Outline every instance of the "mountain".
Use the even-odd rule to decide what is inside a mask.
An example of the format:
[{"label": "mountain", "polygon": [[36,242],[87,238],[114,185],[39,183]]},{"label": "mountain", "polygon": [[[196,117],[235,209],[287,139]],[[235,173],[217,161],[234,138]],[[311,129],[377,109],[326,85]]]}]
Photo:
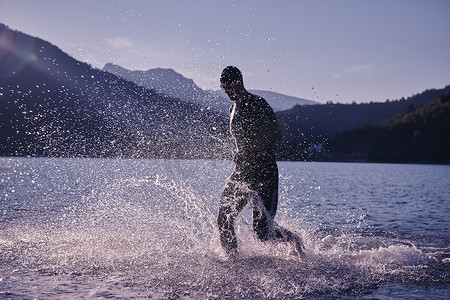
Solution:
[{"label": "mountain", "polygon": [[[301,98],[286,95],[270,91],[260,90],[251,90],[250,88],[249,92],[262,97],[269,103],[275,112],[291,109],[295,106],[300,105],[315,105],[319,103],[313,101]],[[227,98],[226,94],[220,90],[210,91],[210,93],[213,93],[218,96],[223,98]]]},{"label": "mountain", "polygon": [[358,128],[338,133],[330,142],[330,151],[327,155],[329,160],[361,160],[373,162],[391,162],[400,163],[405,162],[450,163],[450,91],[444,91],[439,95],[437,100],[423,105],[417,109],[411,104],[404,113],[400,113],[395,116],[384,121],[378,126],[373,126],[369,122]]},{"label": "mountain", "polygon": [[[164,69],[160,68],[154,69],[150,69],[146,71],[131,71],[114,64],[111,63],[104,65],[103,70],[111,73],[133,82],[141,86],[155,90],[162,94],[166,94],[172,97],[199,104],[211,109],[227,114],[231,103],[225,93],[220,90],[215,91],[209,90],[203,90],[195,84],[193,80],[184,77],[180,74],[171,69]],[[249,92],[256,94],[266,99],[275,111],[279,111],[289,109],[296,105],[308,105],[317,104],[316,102],[300,98],[285,95],[269,91],[253,90],[249,90]]]},{"label": "mountain", "polygon": [[303,106],[298,105],[289,110],[283,111],[277,113],[278,117],[289,127],[297,127],[301,128],[306,132],[331,137],[337,132],[354,128],[361,126],[364,122],[369,122],[374,125],[378,125],[385,120],[399,113],[406,111],[407,107],[411,105],[418,107],[422,105],[435,100],[439,94],[449,89],[450,86],[443,89],[431,89],[405,99],[393,101],[387,101],[383,103],[339,104],[327,103],[327,104]]},{"label": "mountain", "polygon": [[0,155],[6,156],[17,155],[23,156],[112,157],[188,158],[203,157],[223,157],[229,153],[231,145],[227,128],[228,121],[226,117],[206,109],[202,106],[161,94],[154,90],[144,88],[107,72],[93,68],[87,64],[77,61],[50,43],[11,29],[0,23],[0,44],[1,48],[0,71]]},{"label": "mountain", "polygon": [[193,80],[184,77],[180,74],[171,69],[164,69],[160,68],[154,69],[150,69],[146,71],[131,71],[114,64],[110,63],[104,66],[103,70],[109,72],[125,79],[145,88],[153,89],[160,93],[189,102],[196,103],[205,107],[208,109],[212,109],[224,114],[228,114],[228,110],[231,102],[225,98],[213,93],[205,92],[195,84]]},{"label": "mountain", "polygon": [[[226,158],[234,147],[229,135],[227,111],[218,113],[212,106],[205,108],[201,88],[195,102],[191,96],[175,97],[144,87],[124,78],[75,60],[55,46],[45,41],[8,28],[0,23],[0,155],[5,156],[123,157],[164,158]],[[281,125],[284,137],[277,148],[278,158],[285,160],[310,160],[314,159],[345,160],[349,147],[372,161],[435,161],[445,159],[445,153],[449,153],[447,144],[439,144],[440,140],[448,141],[447,127],[448,114],[441,118],[442,107],[435,110],[426,104],[436,100],[440,94],[450,92],[450,85],[442,89],[432,89],[405,99],[380,103],[350,104],[296,105],[290,109],[276,112]],[[197,89],[195,84],[172,70],[159,69],[158,74],[164,74],[152,87],[162,90],[167,79],[176,87],[183,86],[187,90]],[[387,126],[393,122],[383,121],[406,112],[412,118],[420,118],[421,114],[426,115],[421,125]],[[368,135],[367,131],[372,128],[376,135]],[[445,97],[439,100],[440,105],[447,102]],[[438,121],[439,126],[425,127]],[[399,153],[400,159],[390,153]]]},{"label": "mountain", "polygon": [[341,104],[337,104],[329,103],[321,105],[296,106],[289,110],[277,112],[277,116],[280,122],[285,137],[281,143],[279,157],[283,159],[292,159],[296,160],[311,159],[311,154],[317,154],[310,150],[316,145],[325,146],[337,133],[360,127],[364,124],[374,126],[379,126],[384,121],[400,113],[404,113],[408,108],[415,107],[419,107],[427,103],[435,101],[441,93],[450,92],[450,85],[442,89],[431,89],[405,99],[404,98],[394,101],[387,101],[383,103]]},{"label": "mountain", "polygon": [[317,105],[318,103],[313,101],[301,98],[286,95],[270,91],[260,90],[248,90],[252,93],[260,96],[264,98],[268,101],[270,101],[270,104],[275,111],[281,111],[290,109],[297,105]]}]

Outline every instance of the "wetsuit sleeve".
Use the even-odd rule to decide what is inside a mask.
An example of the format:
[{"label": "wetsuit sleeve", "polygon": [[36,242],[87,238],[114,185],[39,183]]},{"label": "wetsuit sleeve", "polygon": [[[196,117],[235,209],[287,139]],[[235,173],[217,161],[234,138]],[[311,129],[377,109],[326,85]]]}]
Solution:
[{"label": "wetsuit sleeve", "polygon": [[281,140],[282,136],[278,120],[272,108],[265,102],[261,109],[262,109],[261,116],[262,125],[261,128],[261,141],[268,147],[270,147]]}]

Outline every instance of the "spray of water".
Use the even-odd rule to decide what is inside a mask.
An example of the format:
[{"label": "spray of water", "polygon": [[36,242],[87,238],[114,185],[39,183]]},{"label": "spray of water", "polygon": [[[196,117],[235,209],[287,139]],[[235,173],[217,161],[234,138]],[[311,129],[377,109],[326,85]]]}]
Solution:
[{"label": "spray of water", "polygon": [[[277,223],[299,233],[304,241],[307,260],[292,255],[292,246],[284,243],[260,243],[251,229],[251,205],[246,208],[237,222],[237,234],[240,240],[240,254],[235,260],[228,260],[221,250],[216,225],[218,198],[231,165],[228,161],[130,160],[80,160],[10,159],[9,164],[4,164],[2,190],[11,193],[13,186],[23,195],[8,196],[2,207],[4,214],[1,222],[0,243],[2,266],[2,283],[13,287],[17,294],[36,295],[46,290],[48,298],[57,298],[81,291],[89,295],[116,297],[140,297],[202,299],[244,298],[277,299],[293,299],[334,295],[362,295],[384,282],[402,282],[415,283],[446,279],[429,274],[433,258],[409,240],[398,237],[387,237],[374,234],[300,226],[304,221],[292,218],[295,214],[286,214],[286,207],[276,219]],[[34,282],[35,289],[21,287],[24,282]],[[27,194],[27,201],[22,201]]]}]

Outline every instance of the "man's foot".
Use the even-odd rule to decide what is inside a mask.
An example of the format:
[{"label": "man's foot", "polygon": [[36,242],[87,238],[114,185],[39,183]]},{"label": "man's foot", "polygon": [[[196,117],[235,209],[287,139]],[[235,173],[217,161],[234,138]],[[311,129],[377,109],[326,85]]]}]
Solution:
[{"label": "man's foot", "polygon": [[287,237],[287,241],[292,243],[295,249],[297,254],[302,260],[306,258],[306,256],[304,252],[305,248],[301,239],[298,235],[286,230],[285,234]]},{"label": "man's foot", "polygon": [[298,236],[297,238],[293,240],[293,243],[296,251],[299,257],[303,260],[307,257],[306,256],[304,250],[305,249],[303,244],[300,238]]}]

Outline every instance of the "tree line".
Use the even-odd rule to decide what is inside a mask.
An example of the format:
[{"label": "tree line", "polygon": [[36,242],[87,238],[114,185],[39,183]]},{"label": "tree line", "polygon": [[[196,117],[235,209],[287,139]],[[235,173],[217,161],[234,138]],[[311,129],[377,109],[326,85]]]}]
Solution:
[{"label": "tree line", "polygon": [[450,163],[450,91],[445,91],[440,94],[436,100],[422,105],[418,108],[410,103],[404,113],[399,113],[376,126],[368,122],[355,129],[340,132],[329,142],[329,151],[323,157],[327,160],[342,160],[346,161],[359,160],[374,162],[405,163]]}]

